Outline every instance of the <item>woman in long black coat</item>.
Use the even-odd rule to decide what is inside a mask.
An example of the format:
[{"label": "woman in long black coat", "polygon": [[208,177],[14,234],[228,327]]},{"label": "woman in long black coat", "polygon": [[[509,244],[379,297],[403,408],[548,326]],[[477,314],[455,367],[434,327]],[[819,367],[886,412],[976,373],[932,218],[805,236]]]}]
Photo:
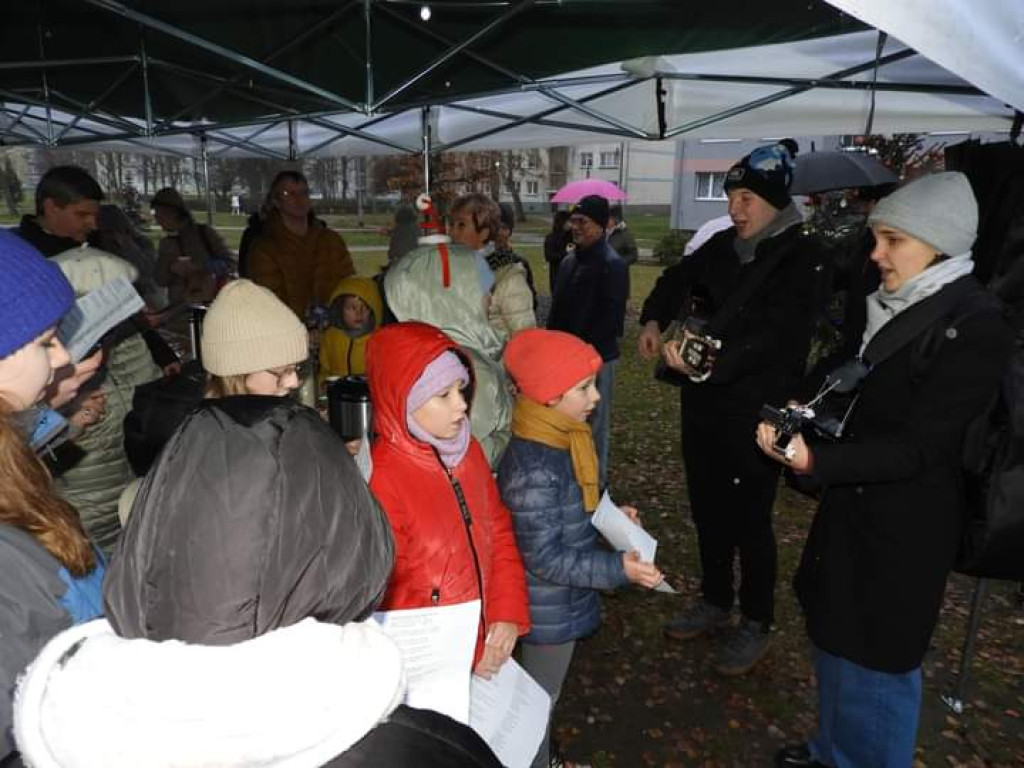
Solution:
[{"label": "woman in long black coat", "polygon": [[816,653],[820,727],[809,744],[780,751],[776,765],[893,768],[911,767],[921,698],[921,666],[942,602],[946,579],[956,555],[965,516],[959,460],[965,427],[992,397],[1010,349],[1010,335],[997,301],[973,278],[970,248],[976,235],[978,205],[963,174],[945,173],[919,179],[883,200],[869,218],[877,243],[871,257],[882,273],[882,286],[867,298],[867,323],[860,352],[876,336],[894,335],[930,306],[949,306],[929,326],[867,373],[841,442],[809,444],[797,435],[784,455],[773,447],[777,434],[767,422],[758,426],[758,444],[766,454],[820,481],[825,488],[794,583]]}]

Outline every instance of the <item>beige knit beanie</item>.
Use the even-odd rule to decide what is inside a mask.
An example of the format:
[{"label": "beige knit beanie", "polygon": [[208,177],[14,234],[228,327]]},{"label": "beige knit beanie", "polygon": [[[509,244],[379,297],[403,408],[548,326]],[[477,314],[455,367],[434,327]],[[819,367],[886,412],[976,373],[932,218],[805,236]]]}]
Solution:
[{"label": "beige knit beanie", "polygon": [[306,359],[309,355],[307,330],[294,313],[269,290],[244,279],[230,282],[222,289],[210,307],[203,322],[201,348],[203,366],[208,372],[218,376],[226,376],[247,374],[298,363]]}]

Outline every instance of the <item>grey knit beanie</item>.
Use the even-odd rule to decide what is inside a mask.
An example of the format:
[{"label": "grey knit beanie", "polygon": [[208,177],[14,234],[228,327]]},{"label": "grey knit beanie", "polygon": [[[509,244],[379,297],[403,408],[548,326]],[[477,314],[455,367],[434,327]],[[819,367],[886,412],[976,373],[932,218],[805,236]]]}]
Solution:
[{"label": "grey knit beanie", "polygon": [[203,322],[201,348],[203,366],[210,373],[219,376],[248,374],[298,363],[306,359],[309,353],[307,330],[294,313],[270,291],[247,280],[236,280],[225,285],[211,305]]},{"label": "grey knit beanie", "polygon": [[909,234],[948,256],[956,256],[969,252],[977,236],[978,218],[977,202],[967,177],[960,172],[943,172],[922,177],[900,188],[880,201],[870,215],[868,221],[870,225],[884,224]]}]

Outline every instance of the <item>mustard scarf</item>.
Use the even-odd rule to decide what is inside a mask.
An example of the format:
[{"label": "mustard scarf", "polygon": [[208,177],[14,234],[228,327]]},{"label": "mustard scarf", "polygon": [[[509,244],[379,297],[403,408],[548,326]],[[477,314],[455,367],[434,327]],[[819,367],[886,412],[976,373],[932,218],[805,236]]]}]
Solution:
[{"label": "mustard scarf", "polygon": [[512,431],[515,436],[561,450],[569,451],[575,478],[581,489],[585,511],[591,512],[596,509],[600,496],[598,461],[590,426],[587,422],[576,421],[549,407],[544,406],[528,398],[519,396],[512,420]]}]

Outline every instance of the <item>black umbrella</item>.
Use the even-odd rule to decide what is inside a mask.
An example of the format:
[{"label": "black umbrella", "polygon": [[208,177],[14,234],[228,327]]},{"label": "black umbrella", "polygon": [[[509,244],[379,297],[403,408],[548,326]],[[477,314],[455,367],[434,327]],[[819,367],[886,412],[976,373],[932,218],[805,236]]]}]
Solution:
[{"label": "black umbrella", "polygon": [[898,177],[874,157],[861,152],[827,151],[820,151],[798,155],[796,162],[796,166],[790,192],[794,194],[813,194],[837,189],[867,187],[898,183]]}]

